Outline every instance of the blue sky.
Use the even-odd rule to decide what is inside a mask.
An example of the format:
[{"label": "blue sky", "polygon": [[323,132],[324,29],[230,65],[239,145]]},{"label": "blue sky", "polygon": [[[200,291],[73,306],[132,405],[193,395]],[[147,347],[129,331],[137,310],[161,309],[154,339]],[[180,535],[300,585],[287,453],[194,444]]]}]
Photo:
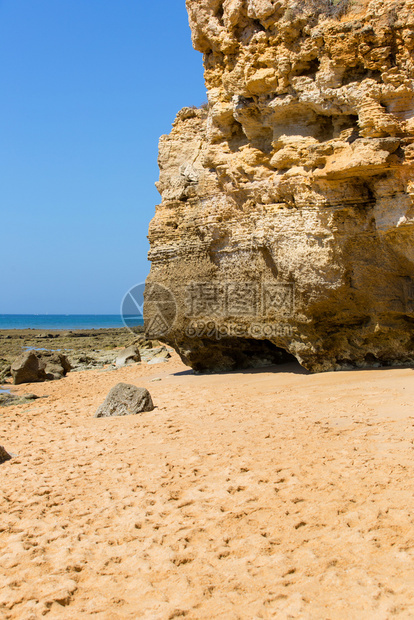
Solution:
[{"label": "blue sky", "polygon": [[206,100],[201,54],[193,51],[184,0],[4,0],[0,0],[0,283],[0,313],[118,313],[123,294],[133,285],[145,279],[149,270],[147,228],[160,197],[153,184],[158,179],[157,150],[159,136],[170,131],[176,112],[186,105],[199,105]]}]

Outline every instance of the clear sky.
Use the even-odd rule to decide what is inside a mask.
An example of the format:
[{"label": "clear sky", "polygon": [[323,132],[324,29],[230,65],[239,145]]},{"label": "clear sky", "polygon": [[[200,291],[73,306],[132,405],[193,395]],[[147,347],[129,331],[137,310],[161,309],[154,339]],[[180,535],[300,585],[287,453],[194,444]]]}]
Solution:
[{"label": "clear sky", "polygon": [[153,184],[158,179],[157,152],[159,135],[169,132],[177,110],[187,105],[199,105],[206,100],[201,54],[193,51],[184,0],[0,0],[0,313],[118,313],[123,295],[130,287],[144,279],[149,271],[147,229],[160,197]]}]

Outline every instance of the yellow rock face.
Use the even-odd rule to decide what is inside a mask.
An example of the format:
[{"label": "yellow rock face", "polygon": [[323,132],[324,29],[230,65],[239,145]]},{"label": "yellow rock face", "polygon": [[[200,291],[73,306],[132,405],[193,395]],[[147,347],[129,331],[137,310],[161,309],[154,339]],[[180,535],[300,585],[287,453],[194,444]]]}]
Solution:
[{"label": "yellow rock face", "polygon": [[[149,228],[151,269],[149,286],[145,309],[147,330],[171,343],[195,369],[220,369],[287,360],[290,353],[311,370],[413,362],[414,348],[414,0],[380,0],[331,3],[327,0],[186,0],[195,48],[203,53],[209,104],[205,109],[184,108],[178,115],[170,135],[160,138],[160,179],[157,185],[163,199]],[[168,318],[162,306],[168,304]]]}]

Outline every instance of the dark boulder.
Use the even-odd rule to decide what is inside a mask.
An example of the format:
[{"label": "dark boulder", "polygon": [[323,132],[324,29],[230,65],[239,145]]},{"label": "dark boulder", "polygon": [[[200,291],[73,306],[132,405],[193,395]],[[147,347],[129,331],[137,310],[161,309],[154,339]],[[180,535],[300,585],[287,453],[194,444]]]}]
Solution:
[{"label": "dark boulder", "polygon": [[95,413],[95,417],[99,418],[104,417],[121,416],[141,413],[147,411],[152,411],[154,408],[150,393],[144,388],[140,388],[133,385],[123,383],[119,383],[110,390],[104,402]]},{"label": "dark boulder", "polygon": [[0,445],[0,464],[1,464],[11,459],[12,457],[5,449],[4,447]]},{"label": "dark boulder", "polygon": [[31,393],[18,395],[12,394],[8,392],[0,393],[0,407],[6,406],[19,405],[30,403],[34,400],[40,398],[36,395]]},{"label": "dark boulder", "polygon": [[27,351],[19,356],[13,363],[11,367],[11,372],[14,384],[38,382],[61,379],[64,376],[71,370],[70,364],[65,355],[55,352]]}]

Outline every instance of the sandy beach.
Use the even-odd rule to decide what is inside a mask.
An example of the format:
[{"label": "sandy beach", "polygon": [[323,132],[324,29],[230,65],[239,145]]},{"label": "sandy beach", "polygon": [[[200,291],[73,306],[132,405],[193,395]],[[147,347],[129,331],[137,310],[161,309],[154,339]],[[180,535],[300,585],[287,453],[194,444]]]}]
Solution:
[{"label": "sandy beach", "polygon": [[414,0],[159,0],[155,2],[1,0],[1,202],[0,407],[0,620],[414,620]]},{"label": "sandy beach", "polygon": [[[12,387],[16,395],[31,391],[46,397],[25,405],[1,408],[0,443],[18,456],[1,465],[0,584],[0,617],[7,619],[69,618],[124,619],[231,619],[274,618],[363,619],[414,618],[414,385],[412,369],[382,369],[310,375],[298,365],[214,375],[195,375],[174,354],[167,363],[152,365],[142,363],[112,371],[92,370],[71,373],[60,381]],[[122,418],[94,419],[94,413],[112,387],[121,381],[148,388],[156,406],[154,411]]]}]

